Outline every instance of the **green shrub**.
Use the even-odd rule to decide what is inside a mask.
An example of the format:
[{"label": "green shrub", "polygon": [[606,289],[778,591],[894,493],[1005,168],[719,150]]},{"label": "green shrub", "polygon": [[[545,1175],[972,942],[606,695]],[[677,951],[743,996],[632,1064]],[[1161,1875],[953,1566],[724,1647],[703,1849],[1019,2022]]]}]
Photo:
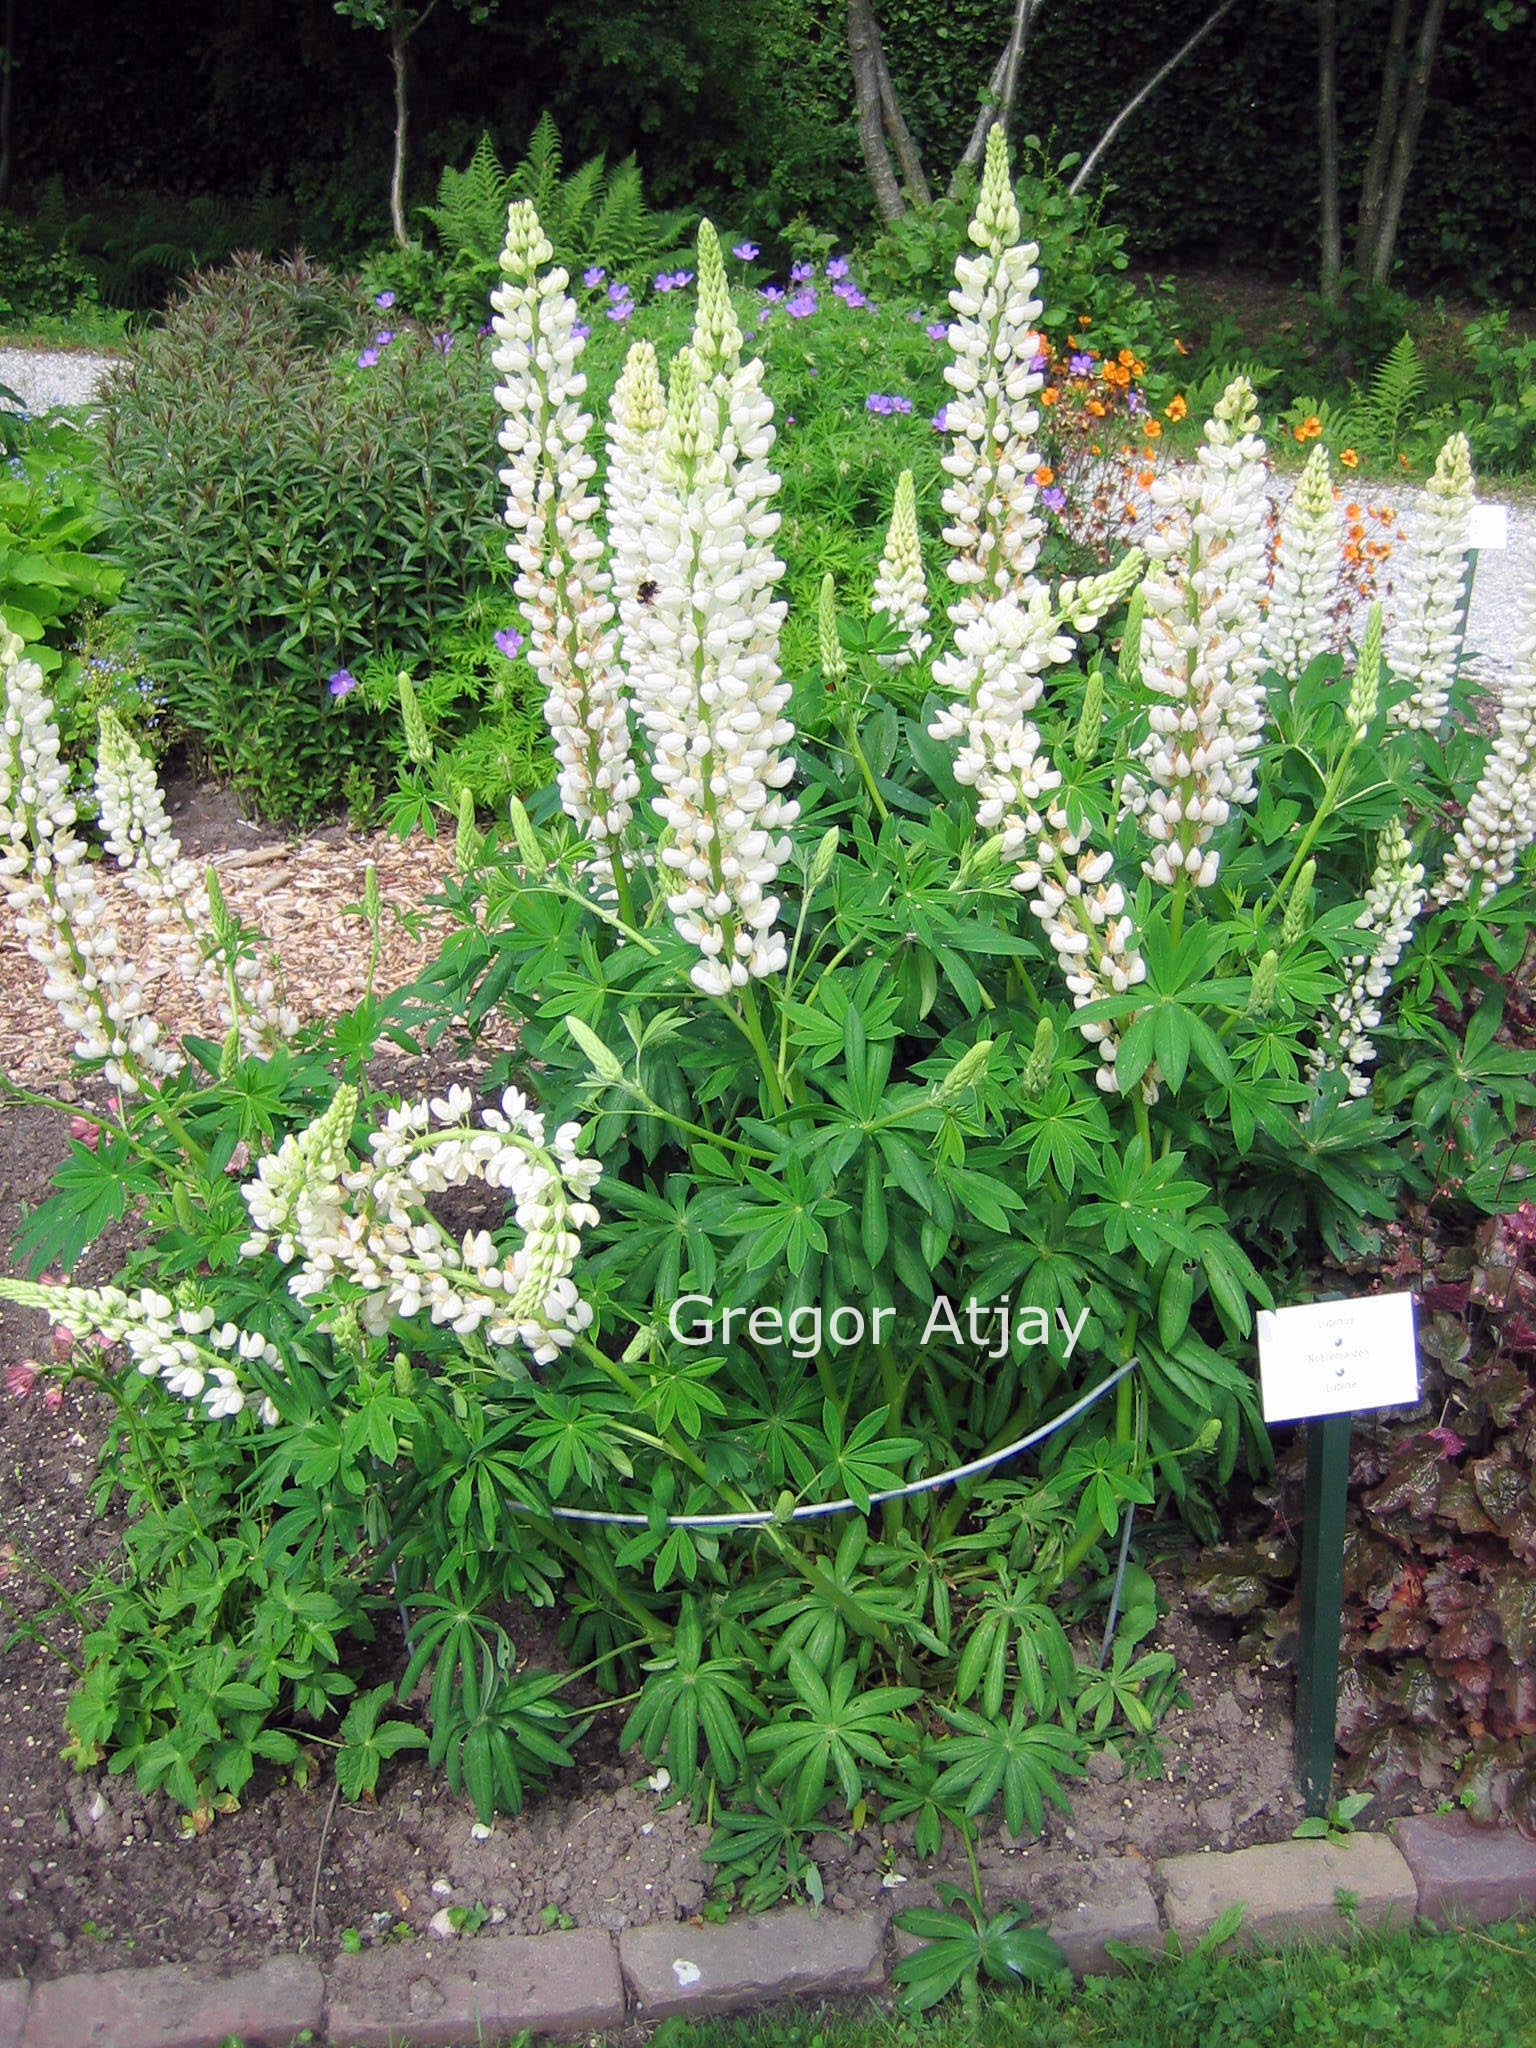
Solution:
[{"label": "green shrub", "polygon": [[123,609],[178,730],[266,816],[304,821],[339,805],[349,771],[385,763],[384,724],[330,691],[329,680],[386,651],[401,667],[427,661],[439,636],[462,625],[497,573],[492,384],[480,345],[408,330],[378,342],[380,314],[334,278],[298,259],[284,266],[241,257],[228,270],[195,279],[159,329],[144,335],[108,388],[102,431],[112,549],[125,574]]},{"label": "green shrub", "polygon": [[50,246],[31,226],[12,217],[0,215],[0,327],[25,327],[41,319],[60,319],[96,308],[98,295],[96,283],[89,271],[65,246]]}]

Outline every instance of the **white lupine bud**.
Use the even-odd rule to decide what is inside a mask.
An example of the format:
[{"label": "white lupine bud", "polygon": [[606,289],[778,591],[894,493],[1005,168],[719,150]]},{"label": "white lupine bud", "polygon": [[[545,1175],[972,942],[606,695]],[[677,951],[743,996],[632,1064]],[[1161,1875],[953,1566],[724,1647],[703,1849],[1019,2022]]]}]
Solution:
[{"label": "white lupine bud", "polygon": [[1346,707],[1346,721],[1355,742],[1363,740],[1379,706],[1383,637],[1383,617],[1380,602],[1373,602],[1370,607]]},{"label": "white lupine bud", "polygon": [[1145,604],[1139,651],[1142,683],[1153,696],[1148,732],[1121,789],[1124,810],[1140,818],[1154,849],[1143,862],[1144,874],[1166,887],[1182,875],[1199,888],[1215,883],[1220,857],[1208,845],[1235,805],[1251,803],[1265,711],[1261,619],[1266,557],[1264,452],[1253,391],[1246,378],[1237,378],[1218,400],[1195,464],[1171,471],[1151,486],[1153,500],[1165,516],[1144,543],[1151,563],[1141,588]]},{"label": "white lupine bud", "polygon": [[1295,680],[1317,656],[1327,651],[1332,641],[1333,610],[1338,598],[1341,563],[1342,523],[1329,472],[1329,457],[1325,445],[1319,440],[1308,459],[1294,493],[1280,518],[1276,559],[1264,634],[1264,650],[1270,664],[1287,680]]},{"label": "white lupine bud", "polygon": [[1308,1076],[1315,1082],[1324,1071],[1342,1070],[1351,1096],[1362,1097],[1370,1091],[1364,1068],[1375,1059],[1375,1048],[1368,1034],[1381,1023],[1381,1004],[1425,898],[1423,866],[1413,859],[1413,849],[1400,819],[1394,819],[1383,833],[1365,907],[1356,923],[1371,939],[1368,949],[1351,957],[1346,964],[1346,985],[1335,1000],[1328,1040],[1313,1053]]},{"label": "white lupine bud", "polygon": [[99,715],[99,743],[94,785],[106,848],[122,868],[127,885],[145,906],[151,927],[176,933],[175,965],[182,979],[238,1038],[238,1055],[270,1055],[291,1039],[298,1027],[298,1015],[281,1000],[282,965],[262,935],[247,931],[225,902],[215,867],[202,869],[182,854],[179,840],[173,834],[152,763],[114,713],[105,708]]},{"label": "white lupine bud", "polygon": [[1536,836],[1536,570],[1531,570],[1524,590],[1522,628],[1516,652],[1516,672],[1503,686],[1496,734],[1433,897],[1441,905],[1470,897],[1480,904],[1513,878],[1518,858]]},{"label": "white lupine bud", "polygon": [[844,680],[847,674],[847,665],[838,630],[835,581],[829,570],[824,575],[818,592],[818,653],[823,676],[827,683],[834,685]]},{"label": "white lupine bud", "polygon": [[1392,723],[1435,733],[1445,720],[1459,652],[1470,516],[1475,492],[1467,436],[1458,432],[1448,439],[1405,527],[1398,613],[1385,638],[1386,663],[1395,678],[1412,684],[1410,696],[1392,707]]},{"label": "white lupine bud", "polygon": [[519,199],[509,209],[507,238],[500,261],[504,279],[492,293],[495,368],[502,378],[496,394],[506,418],[498,441],[509,461],[499,474],[508,491],[504,517],[513,535],[507,551],[518,571],[515,587],[529,631],[529,660],[543,686],[563,808],[598,842],[619,838],[629,821],[639,781],[632,759],[628,716],[613,624],[615,614],[595,523],[597,498],[590,488],[596,465],[586,445],[591,419],[578,408],[587,380],[575,367],[582,349],[564,269],[544,270],[553,254],[530,202]]},{"label": "white lupine bud", "polygon": [[145,1011],[144,993],[135,967],[124,956],[74,826],[75,816],[51,701],[45,696],[42,672],[0,616],[0,848],[0,870],[7,901],[28,955],[46,970],[44,993],[74,1037],[77,1057],[102,1062],[105,1076],[127,1094],[139,1090],[146,1078],[176,1072],[181,1060],[158,1045],[158,1025]]},{"label": "white lupine bud", "polygon": [[912,472],[905,469],[898,478],[892,513],[874,584],[871,611],[885,616],[906,639],[905,647],[879,657],[882,667],[899,668],[921,661],[932,641],[925,629],[929,618]]},{"label": "white lupine bud", "polygon": [[623,660],[632,676],[643,667],[649,604],[655,595],[645,549],[645,516],[659,461],[666,406],[655,350],[650,341],[638,341],[630,348],[612,396],[606,434],[608,461],[605,494],[613,596],[619,611]]}]

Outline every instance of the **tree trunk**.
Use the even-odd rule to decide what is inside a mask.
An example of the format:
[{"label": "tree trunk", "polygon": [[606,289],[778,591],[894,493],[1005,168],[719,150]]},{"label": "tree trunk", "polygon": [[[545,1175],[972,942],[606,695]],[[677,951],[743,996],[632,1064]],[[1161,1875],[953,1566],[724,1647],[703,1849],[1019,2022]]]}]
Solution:
[{"label": "tree trunk", "polygon": [[1446,0],[1429,0],[1417,40],[1401,118],[1394,143],[1391,166],[1380,210],[1371,273],[1373,284],[1384,286],[1390,277],[1397,233],[1416,147],[1427,105],[1430,78],[1446,11]]},{"label": "tree trunk", "polygon": [[394,144],[390,191],[391,224],[395,241],[403,249],[408,243],[404,205],[404,196],[408,116],[408,31],[405,26],[401,9],[398,4],[393,13],[390,26],[390,56],[394,88]]},{"label": "tree trunk", "polygon": [[917,147],[905,120],[885,56],[877,18],[870,14],[884,127],[894,148],[902,179],[911,202],[920,207],[931,205],[931,195]]},{"label": "tree trunk", "polygon": [[1329,306],[1338,304],[1342,269],[1342,239],[1338,153],[1337,92],[1337,0],[1318,0],[1318,98],[1317,107],[1320,183],[1320,236],[1321,250],[1320,283],[1322,293]]},{"label": "tree trunk", "polygon": [[16,13],[15,0],[5,0],[3,20],[3,49],[0,53],[0,205],[8,204],[13,174],[13,76],[15,65]]},{"label": "tree trunk", "polygon": [[1354,251],[1354,270],[1362,277],[1372,269],[1379,228],[1380,217],[1398,124],[1406,65],[1406,47],[1412,0],[1394,0],[1384,59],[1377,121],[1362,178]]},{"label": "tree trunk", "polygon": [[1080,191],[1121,128],[1174,70],[1178,68],[1233,7],[1237,0],[1221,1],[1186,41],[1145,83],[1119,111],[1084,160],[1068,189],[1073,196]]},{"label": "tree trunk", "polygon": [[906,209],[886,141],[880,79],[879,40],[871,0],[848,0],[848,31],[858,122],[859,139],[880,219],[887,224],[901,218]]},{"label": "tree trunk", "polygon": [[975,172],[982,162],[988,133],[995,122],[1007,129],[1012,118],[1029,33],[1045,4],[1045,0],[1016,0],[1014,18],[1008,39],[995,64],[973,130],[951,178],[949,196],[955,198],[967,175]]}]

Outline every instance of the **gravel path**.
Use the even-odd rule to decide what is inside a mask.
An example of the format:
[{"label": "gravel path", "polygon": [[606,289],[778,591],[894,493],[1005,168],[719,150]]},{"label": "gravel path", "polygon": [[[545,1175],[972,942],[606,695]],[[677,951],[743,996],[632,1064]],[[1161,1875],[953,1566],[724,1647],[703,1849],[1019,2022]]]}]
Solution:
[{"label": "gravel path", "polygon": [[0,385],[14,391],[28,410],[38,414],[54,407],[87,405],[96,397],[101,381],[118,358],[98,353],[0,347]]}]

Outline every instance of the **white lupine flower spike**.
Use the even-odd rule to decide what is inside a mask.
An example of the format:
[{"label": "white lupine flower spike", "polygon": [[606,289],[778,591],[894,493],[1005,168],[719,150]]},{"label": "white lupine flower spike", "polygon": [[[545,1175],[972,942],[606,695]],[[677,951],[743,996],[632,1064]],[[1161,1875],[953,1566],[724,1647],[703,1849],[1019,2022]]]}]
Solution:
[{"label": "white lupine flower spike", "polygon": [[[794,728],[784,713],[791,693],[779,666],[779,635],[786,607],[774,592],[784,569],[772,546],[781,518],[770,505],[780,480],[767,464],[775,437],[760,361],[743,362],[730,302],[712,289],[701,296],[696,350],[684,350],[672,365],[661,456],[644,526],[652,595],[637,691],[651,744],[657,813],[667,829],[659,850],[670,913],[679,932],[701,955],[690,976],[703,993],[720,997],[783,969],[788,955],[774,886],[791,847],[785,831],[799,813],[787,790],[794,773]],[[711,277],[710,235],[700,231],[701,277]]]},{"label": "white lupine flower spike", "polygon": [[619,611],[623,662],[632,680],[643,674],[651,592],[646,543],[647,508],[656,477],[666,416],[665,396],[653,345],[640,340],[631,347],[613,393],[606,433],[608,456],[605,496],[613,596]]},{"label": "white lupine flower spike", "polygon": [[183,853],[168,819],[153,765],[112,711],[101,712],[95,787],[106,848],[123,870],[126,883],[145,906],[151,928],[175,932],[175,965],[186,984],[216,1013],[225,1029],[236,1028],[241,1053],[266,1056],[288,1042],[298,1029],[298,1014],[282,1000],[279,963],[270,953],[265,961],[249,947],[224,942],[215,927],[234,920],[217,918],[203,870]]},{"label": "white lupine flower spike", "polygon": [[599,843],[617,841],[628,824],[639,783],[632,756],[626,693],[619,665],[614,607],[596,525],[595,460],[586,446],[592,418],[579,408],[587,380],[577,367],[582,346],[565,270],[548,266],[554,255],[531,203],[521,199],[510,206],[501,281],[492,293],[495,368],[502,379],[496,395],[505,417],[498,441],[509,461],[499,474],[508,491],[504,517],[513,535],[507,551],[518,571],[515,587],[529,631],[529,660],[543,686],[545,715],[553,739],[562,806],[578,825]]},{"label": "white lupine flower spike", "polygon": [[179,1070],[180,1057],[159,1044],[159,1026],[147,1012],[141,978],[124,954],[93,876],[84,842],[74,832],[76,809],[68,794],[68,773],[61,759],[59,734],[40,668],[0,617],[0,880],[28,955],[46,970],[44,992],[75,1039],[75,1052],[82,1060],[101,1061],[106,1078],[128,1094]]},{"label": "white lupine flower spike", "polygon": [[1370,1034],[1381,1022],[1383,999],[1425,899],[1423,866],[1417,861],[1401,820],[1395,818],[1383,833],[1365,907],[1356,923],[1372,942],[1347,962],[1347,984],[1335,1002],[1330,1040],[1313,1054],[1309,1076],[1315,1081],[1322,1073],[1336,1068],[1344,1074],[1350,1096],[1363,1098],[1370,1090],[1365,1068],[1376,1058]]},{"label": "white lupine flower spike", "polygon": [[1264,635],[1264,651],[1270,663],[1285,679],[1295,681],[1316,657],[1330,649],[1341,567],[1342,519],[1330,476],[1328,451],[1320,440],[1313,450],[1279,523],[1277,552]]},{"label": "white lupine flower spike", "polygon": [[1151,563],[1145,579],[1139,666],[1145,688],[1154,695],[1147,734],[1121,792],[1125,809],[1140,819],[1155,848],[1142,865],[1150,879],[1169,888],[1182,876],[1199,888],[1214,884],[1220,859],[1210,842],[1235,807],[1255,797],[1254,768],[1265,716],[1260,618],[1266,566],[1264,450],[1252,386],[1238,377],[1218,401],[1195,465],[1164,474],[1151,487],[1152,500],[1164,516],[1145,544]]},{"label": "white lupine flower spike", "polygon": [[884,616],[906,641],[899,650],[879,656],[880,665],[894,669],[921,662],[932,640],[926,629],[929,617],[912,471],[904,470],[898,478],[892,513],[876,575],[870,611]]},{"label": "white lupine flower spike", "polygon": [[1412,685],[1409,696],[1392,707],[1392,723],[1413,729],[1436,733],[1446,718],[1459,653],[1474,484],[1467,436],[1457,432],[1448,439],[1406,525],[1398,611],[1384,638],[1387,665],[1395,677]]},{"label": "white lupine flower spike", "polygon": [[[1015,867],[1014,885],[1026,895],[1060,961],[1077,1008],[1139,984],[1146,971],[1109,853],[1087,848],[1055,796],[1062,782],[1030,715],[1040,701],[1046,671],[1070,658],[1074,639],[1127,596],[1141,573],[1142,557],[1134,551],[1105,576],[1063,584],[1055,597],[1035,573],[1041,532],[1033,476],[1040,463],[1029,442],[1040,420],[1030,401],[1043,381],[1032,365],[1041,344],[1031,325],[1040,314],[1034,244],[1019,244],[1020,224],[1003,133],[993,127],[970,240],[981,253],[958,257],[949,338],[957,360],[945,373],[957,397],[946,407],[946,428],[957,437],[944,466],[951,479],[941,502],[951,521],[943,535],[954,552],[948,572],[959,593],[948,613],[956,629],[954,649],[933,664],[934,682],[948,699],[930,726],[931,736],[955,743],[955,779],[975,791],[977,822]],[[1080,1028],[1100,1054],[1099,1086],[1114,1092],[1118,1034],[1113,1027],[1090,1022]]]},{"label": "white lupine flower spike", "polygon": [[[248,1404],[249,1392],[231,1358],[247,1365],[257,1361],[279,1376],[286,1377],[280,1352],[269,1340],[227,1321],[220,1323],[213,1308],[179,1306],[153,1288],[130,1294],[114,1286],[91,1288],[40,1284],[0,1277],[0,1297],[42,1312],[77,1335],[89,1333],[126,1349],[135,1371],[145,1378],[158,1378],[170,1393],[190,1403],[199,1401],[211,1421],[239,1414]],[[258,1411],[264,1423],[275,1424],[280,1414],[270,1397],[262,1397]]]},{"label": "white lupine flower spike", "polygon": [[1439,906],[1468,898],[1481,904],[1512,879],[1521,853],[1536,839],[1536,567],[1530,567],[1523,597],[1522,626],[1516,652],[1516,672],[1503,686],[1496,735],[1433,895]]},{"label": "white lupine flower spike", "polygon": [[[298,1301],[310,1301],[340,1282],[356,1288],[358,1320],[373,1335],[386,1334],[393,1318],[427,1314],[431,1322],[506,1348],[519,1343],[539,1364],[551,1364],[591,1326],[592,1311],[572,1280],[583,1228],[599,1221],[589,1198],[602,1170],[598,1161],[580,1155],[581,1126],[569,1122],[547,1137],[544,1119],[515,1088],[475,1119],[469,1090],[455,1086],[444,1097],[399,1104],[369,1138],[370,1160],[354,1165],[346,1143],[356,1108],[356,1090],[343,1088],[323,1115],[262,1162],[243,1192],[254,1230],[241,1251],[252,1257],[272,1245],[284,1263],[299,1261],[288,1288]],[[427,1198],[474,1180],[508,1193],[520,1242],[509,1250],[484,1229],[457,1238],[431,1214]]]}]

